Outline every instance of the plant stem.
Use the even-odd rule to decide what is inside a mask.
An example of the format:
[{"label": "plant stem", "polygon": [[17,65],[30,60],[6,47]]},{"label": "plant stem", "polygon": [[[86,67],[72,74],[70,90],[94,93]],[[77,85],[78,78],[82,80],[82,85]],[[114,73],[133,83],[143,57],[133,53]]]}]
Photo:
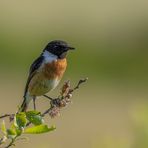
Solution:
[{"label": "plant stem", "polygon": [[17,137],[16,135],[16,137],[12,139],[8,146],[4,147],[6,148],[10,148],[8,147],[14,146],[14,143]]}]

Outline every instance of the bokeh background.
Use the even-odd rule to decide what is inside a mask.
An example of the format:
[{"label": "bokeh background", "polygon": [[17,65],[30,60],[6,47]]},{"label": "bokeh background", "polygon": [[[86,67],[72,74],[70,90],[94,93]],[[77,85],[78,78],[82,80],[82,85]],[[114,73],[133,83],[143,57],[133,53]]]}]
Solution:
[{"label": "bokeh background", "polygon": [[[68,55],[68,69],[59,87],[49,95],[53,97],[57,95],[63,82],[70,79],[73,86],[81,78],[88,77],[89,81],[84,85],[73,95],[73,104],[63,110],[61,117],[47,121],[49,125],[54,124],[57,126],[57,131],[47,134],[31,136],[29,142],[23,141],[17,143],[16,147],[29,148],[35,147],[38,148],[84,148],[148,148],[148,95],[147,91],[148,87],[148,11],[148,1],[144,0],[64,0],[60,1],[54,0],[1,0],[0,3],[0,114],[6,113],[15,112],[22,100],[23,92],[27,77],[29,67],[33,60],[37,57],[48,42],[55,39],[61,39],[66,41],[78,49]],[[40,98],[37,105],[41,111],[49,106],[48,100]]]}]

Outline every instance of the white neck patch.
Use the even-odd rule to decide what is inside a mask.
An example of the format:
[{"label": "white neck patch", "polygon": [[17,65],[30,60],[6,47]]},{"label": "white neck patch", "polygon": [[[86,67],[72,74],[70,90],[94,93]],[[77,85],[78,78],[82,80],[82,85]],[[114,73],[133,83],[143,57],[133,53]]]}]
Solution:
[{"label": "white neck patch", "polygon": [[47,63],[48,63],[53,61],[55,61],[59,58],[57,56],[45,50],[43,53],[44,59],[46,64]]}]

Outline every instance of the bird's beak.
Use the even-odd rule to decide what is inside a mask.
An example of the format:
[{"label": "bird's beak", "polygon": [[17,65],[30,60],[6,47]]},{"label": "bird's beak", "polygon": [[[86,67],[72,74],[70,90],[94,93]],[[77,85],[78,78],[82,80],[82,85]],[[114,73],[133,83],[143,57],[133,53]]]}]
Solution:
[{"label": "bird's beak", "polygon": [[75,48],[73,47],[68,47],[67,46],[68,50],[75,50]]}]

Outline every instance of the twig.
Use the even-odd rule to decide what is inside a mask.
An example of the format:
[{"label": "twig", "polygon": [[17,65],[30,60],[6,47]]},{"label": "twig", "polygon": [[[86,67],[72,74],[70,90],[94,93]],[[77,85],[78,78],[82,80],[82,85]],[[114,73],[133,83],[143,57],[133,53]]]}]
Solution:
[{"label": "twig", "polygon": [[[81,84],[86,82],[88,79],[89,78],[87,78],[79,80],[78,84],[72,89],[70,89],[70,84],[69,84],[70,82],[69,81],[65,82],[66,83],[62,86],[65,87],[66,85],[66,89],[65,88],[63,94],[66,92],[66,95],[64,96],[62,96],[62,99],[59,95],[59,97],[55,99],[52,98],[50,101],[50,105],[51,104],[50,108],[49,108],[42,113],[41,116],[43,117],[47,114],[48,114],[52,117],[54,117],[58,115],[59,113],[59,108],[64,107],[71,101],[67,100],[69,101],[66,100],[71,98],[69,97],[71,97],[73,92],[78,89],[79,89],[79,88]],[[26,126],[29,126],[31,123],[32,122],[28,122]],[[66,99],[65,105],[63,105],[63,100],[65,101]],[[48,98],[48,96],[44,95],[42,96],[44,96]],[[66,90],[67,88],[68,89],[67,93]],[[62,107],[61,105],[62,103]]]},{"label": "twig", "polygon": [[[80,85],[88,80],[88,78],[83,79],[79,80],[78,84],[77,84],[75,88],[74,86],[74,88],[69,90],[69,91],[65,97],[66,97],[70,94],[74,92],[75,90],[79,89]],[[4,119],[3,118],[9,117],[9,118],[11,122],[14,118],[15,114],[7,114],[0,116],[0,119]],[[49,113],[52,108],[51,106],[50,108],[45,111],[41,116],[43,117],[47,114]],[[54,99],[52,99],[51,102],[54,100],[56,100]],[[59,99],[60,98],[58,98],[55,99]],[[45,96],[44,94],[43,96]],[[46,95],[46,97],[47,97],[47,96]]]},{"label": "twig", "polygon": [[[76,85],[77,86],[72,89],[68,88],[69,89],[66,95],[61,97],[63,98],[62,99],[59,97],[50,101],[51,102],[51,107],[41,114],[42,118],[43,117],[47,114],[49,114],[52,110],[53,109],[55,108],[53,107],[62,107],[60,106],[59,105],[60,102],[61,104],[60,100],[61,101],[68,98],[69,99],[72,95],[72,94],[75,90],[79,89],[79,88],[81,84],[86,82],[88,79],[89,78],[87,78],[79,80],[78,84]],[[56,103],[58,104],[54,103],[53,103],[54,101],[59,101],[59,102]],[[68,85],[69,88],[70,86],[70,84],[66,84],[64,85]],[[65,83],[71,83],[69,81]],[[54,104],[52,106],[52,103]],[[67,104],[64,106],[65,107]]]},{"label": "twig", "polygon": [[10,121],[12,121],[14,118],[15,114],[6,114],[1,116],[0,115],[0,119],[7,118],[8,116]]},{"label": "twig", "polygon": [[[52,118],[60,114],[60,109],[63,107],[67,106],[71,101],[72,94],[75,90],[79,89],[80,85],[88,80],[88,78],[83,79],[79,80],[78,84],[72,89],[70,87],[70,81],[65,82],[65,83],[62,88],[61,91],[60,96],[58,98],[52,99],[50,97],[50,108],[49,108],[42,113],[41,116],[43,117],[47,114],[49,114]],[[0,115],[0,119],[2,119],[8,117],[9,117],[10,121],[14,120],[15,114],[6,114],[1,116]],[[12,139],[10,143],[4,148],[8,148],[12,146],[15,146],[14,143],[16,141],[17,137],[16,135],[16,137]],[[28,122],[26,126],[26,127],[30,125],[31,123],[32,122]],[[1,143],[2,139],[0,139],[0,145],[3,144]],[[49,98],[49,97],[44,95],[44,96]]]},{"label": "twig", "polygon": [[87,78],[79,80],[78,84],[77,85],[72,91],[72,92],[77,89],[79,89],[79,88],[81,84],[86,82],[88,79],[89,78]]},{"label": "twig", "polygon": [[0,119],[4,118],[9,117],[12,115],[10,114],[6,114],[1,116],[0,115]]},{"label": "twig", "polygon": [[17,136],[13,139],[12,139],[8,146],[4,147],[7,148],[8,148],[12,146],[16,146],[15,145],[14,143],[17,137]]}]

